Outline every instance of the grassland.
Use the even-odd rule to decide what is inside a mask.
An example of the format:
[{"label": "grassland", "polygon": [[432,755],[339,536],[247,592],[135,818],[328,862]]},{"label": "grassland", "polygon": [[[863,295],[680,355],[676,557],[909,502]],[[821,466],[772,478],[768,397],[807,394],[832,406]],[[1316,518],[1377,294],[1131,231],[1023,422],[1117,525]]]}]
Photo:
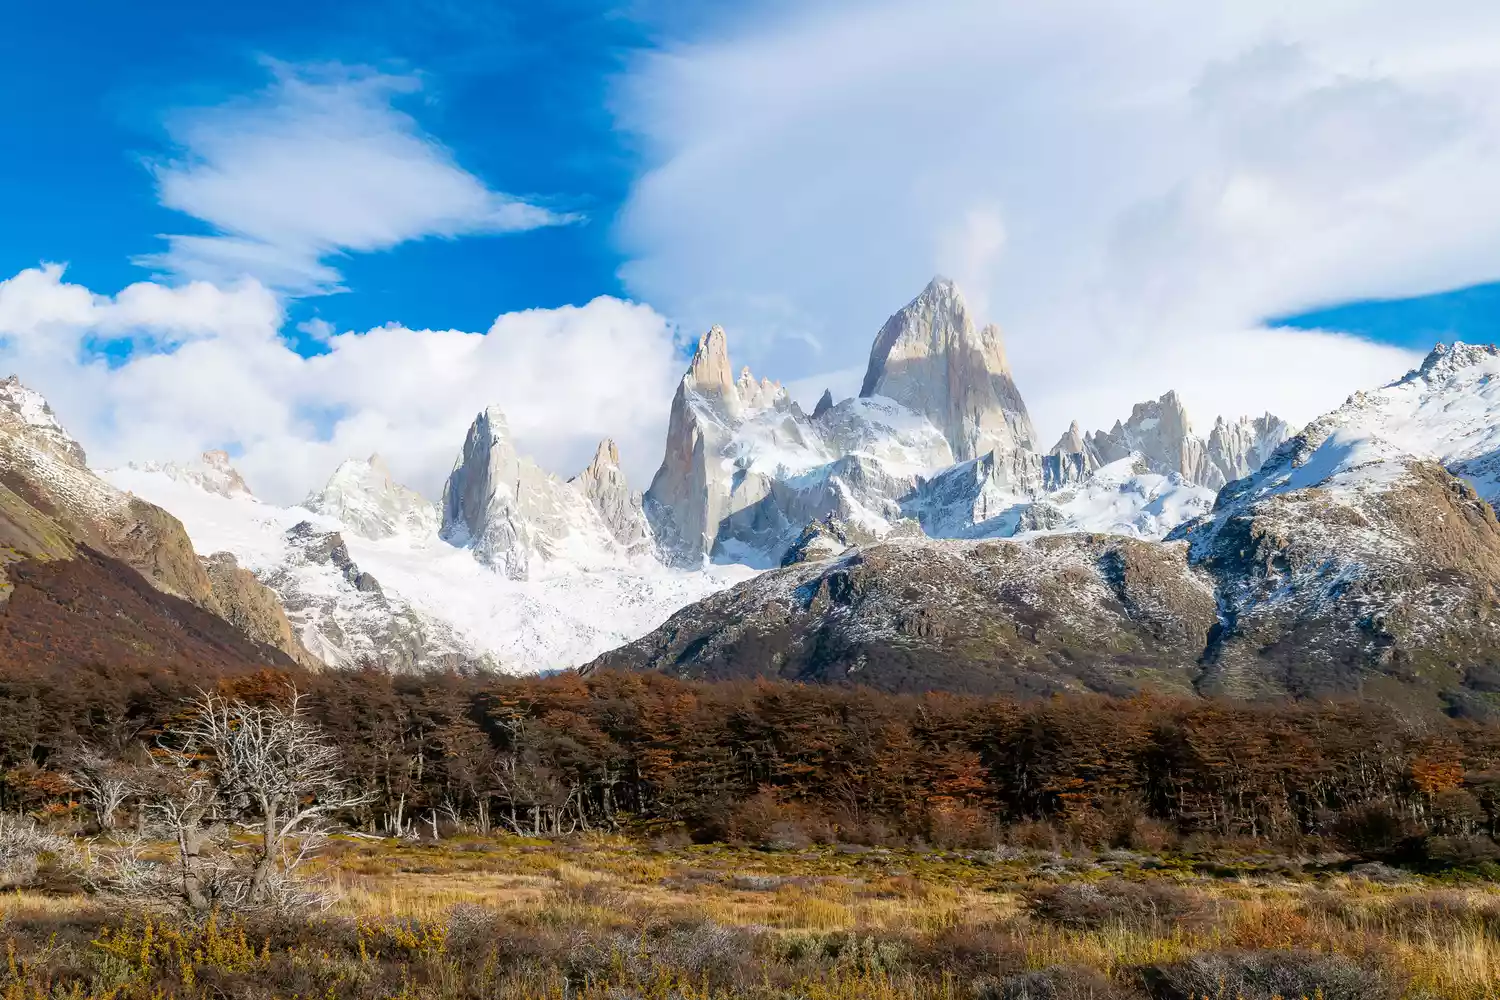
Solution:
[{"label": "grassland", "polygon": [[339,839],[323,859],[335,903],[319,915],[218,915],[205,925],[161,913],[120,910],[57,879],[49,888],[8,893],[0,902],[3,999],[177,997],[542,998],[700,1000],[711,997],[1068,1000],[1126,998],[1500,998],[1500,890],[1472,874],[1420,877],[1373,865],[1349,871],[1336,859],[1135,854],[1017,850],[923,852],[828,846],[779,851],[716,846],[650,844],[599,836],[562,842],[460,838],[433,844]]}]

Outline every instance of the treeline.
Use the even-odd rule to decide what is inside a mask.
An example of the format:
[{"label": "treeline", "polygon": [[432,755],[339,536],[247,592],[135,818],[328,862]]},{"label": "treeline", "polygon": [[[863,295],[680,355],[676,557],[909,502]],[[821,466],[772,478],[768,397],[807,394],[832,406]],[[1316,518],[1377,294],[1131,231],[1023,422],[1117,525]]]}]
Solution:
[{"label": "treeline", "polygon": [[[654,674],[563,675],[549,678],[393,677],[378,673],[189,675],[97,670],[0,676],[0,809],[83,823],[88,815],[70,764],[84,751],[128,762],[151,750],[201,685],[250,701],[282,699],[291,683],[307,694],[316,719],[342,751],[348,780],[369,798],[342,819],[372,833],[438,835],[464,830],[548,836],[591,830],[683,831],[697,839],[810,840],[981,846],[1018,835],[1150,848],[1187,837],[1248,839],[1289,847],[1327,836],[1370,849],[1439,838],[1481,855],[1500,829],[1500,728],[1439,717],[1411,717],[1378,702],[1252,705],[1163,698],[1069,697],[1026,703],[996,698],[887,695],[861,688],[806,687],[782,683],[689,684]],[[130,822],[127,801],[117,822]]]}]

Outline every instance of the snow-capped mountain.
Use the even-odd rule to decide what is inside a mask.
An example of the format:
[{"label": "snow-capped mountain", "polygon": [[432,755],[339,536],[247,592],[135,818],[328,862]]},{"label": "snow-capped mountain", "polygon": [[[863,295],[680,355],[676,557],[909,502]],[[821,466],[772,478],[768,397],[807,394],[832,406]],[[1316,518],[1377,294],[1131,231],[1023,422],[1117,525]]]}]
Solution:
[{"label": "snow-capped mountain", "polygon": [[[441,538],[442,518],[435,506],[393,480],[378,458],[343,463],[325,486],[300,506],[282,507],[260,501],[248,491],[227,495],[159,467],[129,467],[102,473],[112,484],[175,511],[201,550],[227,551],[278,595],[303,645],[323,663],[339,668],[369,664],[394,671],[449,669],[545,670],[576,665],[651,629],[679,607],[749,575],[749,571],[732,566],[691,573],[669,570],[612,535],[601,507],[618,510],[617,489],[625,484],[609,445],[573,483],[547,476],[495,434],[504,416],[493,409],[477,417],[448,488],[463,495],[465,482],[492,483],[497,494],[479,501],[477,513],[501,518],[523,544],[516,549],[476,547],[473,536]],[[488,477],[501,467],[527,469],[522,479],[534,488],[512,504],[504,476]],[[506,575],[508,551],[520,551],[530,572],[524,580]],[[477,538],[495,540],[501,534],[480,515]],[[629,537],[628,516],[615,523]],[[470,495],[484,497],[478,485]]]},{"label": "snow-capped mountain", "polygon": [[1006,537],[1032,531],[1088,530],[1156,538],[1209,509],[1216,488],[1251,471],[1288,434],[1285,423],[1273,417],[1217,423],[1208,442],[1195,436],[1175,392],[1136,407],[1129,422],[1085,437],[1075,426],[1047,455],[1036,450],[1036,433],[1006,360],[999,328],[977,325],[956,285],[938,277],[882,327],[873,346],[860,397],[835,403],[826,391],[810,417],[774,382],[753,379],[748,369],[731,382],[726,334],[716,326],[703,337],[672,403],[665,459],[645,497],[645,508],[666,559],[684,567],[710,559],[765,568],[778,565],[811,521],[835,520],[841,528],[823,539],[846,535],[863,542],[916,533],[938,538]]},{"label": "snow-capped mountain", "polygon": [[[129,566],[155,589],[235,624],[251,641],[234,652],[216,634],[207,640],[233,657],[254,656],[255,643],[305,663],[306,653],[296,641],[275,596],[231,560],[216,556],[200,557],[182,524],[163,508],[122,492],[88,469],[84,448],[62,427],[43,397],[11,376],[0,384],[0,567],[21,560],[73,562],[84,587],[112,591],[116,616],[128,605],[135,613],[187,618],[159,601],[125,593],[130,585],[119,586],[113,564]],[[126,641],[116,636],[108,611],[97,609],[69,625],[79,633],[57,643],[58,648],[103,649],[123,640],[134,651],[171,648],[171,656],[210,633],[182,620],[152,637],[150,623],[136,622],[137,632]],[[229,482],[205,467],[202,483],[227,490]],[[9,599],[13,585],[0,571],[0,602]],[[61,601],[62,608],[82,607],[75,594]]]},{"label": "snow-capped mountain", "polygon": [[212,450],[204,453],[197,459],[181,463],[175,462],[158,463],[149,461],[138,465],[132,462],[130,467],[144,472],[161,474],[175,481],[190,483],[198,486],[208,492],[227,497],[250,495],[250,489],[238,472],[233,468],[228,453],[222,450]]},{"label": "snow-capped mountain", "polygon": [[[1246,697],[1361,695],[1394,699],[1404,705],[1493,717],[1500,707],[1500,523],[1486,499],[1500,499],[1500,350],[1460,345],[1434,350],[1418,369],[1379,389],[1359,393],[1276,448],[1260,468],[1214,494],[1152,464],[1190,462],[1207,454],[1180,447],[1192,437],[1172,398],[1143,407],[1106,438],[1152,449],[1091,470],[1080,485],[1059,485],[1024,506],[1009,505],[1015,485],[1030,474],[1023,455],[1005,462],[999,451],[934,475],[907,507],[933,535],[994,532],[1005,540],[943,541],[921,535],[870,541],[835,519],[806,528],[781,567],[682,610],[656,631],[601,658],[593,667],[657,669],[703,679],[763,675],[838,682],[854,679],[897,690],[1049,691],[1089,689],[1117,694],[1151,687]],[[1250,456],[1280,432],[1272,419],[1216,427],[1219,457]],[[1073,428],[1057,451],[1078,466],[1098,439]],[[1111,535],[1045,528],[1106,522]],[[1157,536],[1178,522],[1166,541],[1136,541],[1119,535]]]},{"label": "snow-capped mountain", "polygon": [[[1218,577],[1225,620],[1209,655],[1218,685],[1229,691],[1252,691],[1266,682],[1263,659],[1284,657],[1288,671],[1309,660],[1333,675],[1356,675],[1372,666],[1402,670],[1432,685],[1447,682],[1454,669],[1485,669],[1500,638],[1500,526],[1487,502],[1500,499],[1495,471],[1500,439],[1500,394],[1494,386],[1500,363],[1496,348],[1458,344],[1433,350],[1418,369],[1379,389],[1355,393],[1343,406],[1320,418],[1280,447],[1256,473],[1221,490],[1212,514],[1178,528],[1175,536],[1191,541],[1191,559]],[[1282,680],[1292,689],[1315,689],[1325,678],[1295,675]]]},{"label": "snow-capped mountain", "polygon": [[716,326],[703,335],[672,400],[663,460],[645,496],[631,491],[612,441],[601,442],[590,465],[571,479],[555,475],[521,452],[498,405],[476,415],[436,504],[396,482],[378,456],[345,462],[301,505],[283,508],[258,501],[221,451],[188,463],[132,466],[107,474],[114,485],[176,511],[201,551],[224,551],[276,591],[305,648],[330,666],[376,663],[392,670],[465,667],[535,670],[578,664],[654,628],[680,607],[764,569],[882,540],[1003,538],[1083,531],[1154,540],[1212,507],[1213,484],[1243,473],[1286,432],[1275,418],[1217,424],[1208,442],[1194,436],[1175,394],[1142,406],[1110,434],[1073,432],[1044,455],[995,326],[979,326],[955,284],[939,277],[885,323],[874,340],[860,396],[836,402],[827,391],[808,415],[777,382],[732,371],[726,333]]},{"label": "snow-capped mountain", "polygon": [[467,435],[461,453],[445,485],[442,506],[441,537],[455,545],[469,548],[480,562],[517,581],[548,572],[549,563],[569,569],[592,570],[626,566],[635,558],[650,558],[642,541],[648,532],[638,499],[632,497],[608,441],[583,475],[564,482],[517,451],[502,410],[492,406],[477,416]]}]

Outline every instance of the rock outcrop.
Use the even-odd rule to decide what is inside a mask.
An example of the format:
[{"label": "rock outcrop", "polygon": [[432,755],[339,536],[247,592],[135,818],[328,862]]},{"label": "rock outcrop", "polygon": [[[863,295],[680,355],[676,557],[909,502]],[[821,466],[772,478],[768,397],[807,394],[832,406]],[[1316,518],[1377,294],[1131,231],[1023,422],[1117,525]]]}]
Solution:
[{"label": "rock outcrop", "polygon": [[245,480],[233,466],[227,452],[222,450],[211,450],[203,453],[198,460],[184,463],[168,462],[131,463],[128,467],[143,472],[158,472],[177,482],[190,483],[212,494],[225,497],[249,497],[254,495]]},{"label": "rock outcrop", "polygon": [[301,665],[310,669],[320,669],[325,665],[306,650],[294,632],[279,598],[273,591],[258,580],[253,573],[239,566],[235,557],[230,552],[217,552],[203,559],[214,596],[222,609],[222,617],[252,640],[283,652]]},{"label": "rock outcrop", "polygon": [[409,602],[385,593],[378,580],[354,560],[341,534],[304,521],[288,529],[289,557],[263,573],[265,582],[278,594],[292,628],[309,653],[328,666],[341,669],[367,667],[394,673],[494,669],[498,664],[476,653],[454,627],[413,607]]},{"label": "rock outcrop", "polygon": [[889,319],[875,339],[860,396],[885,396],[928,418],[945,436],[957,461],[968,461],[993,451],[1033,450],[1037,445],[1035,430],[1011,374],[998,327],[991,325],[977,330],[958,287],[945,278],[935,278],[919,296]]}]

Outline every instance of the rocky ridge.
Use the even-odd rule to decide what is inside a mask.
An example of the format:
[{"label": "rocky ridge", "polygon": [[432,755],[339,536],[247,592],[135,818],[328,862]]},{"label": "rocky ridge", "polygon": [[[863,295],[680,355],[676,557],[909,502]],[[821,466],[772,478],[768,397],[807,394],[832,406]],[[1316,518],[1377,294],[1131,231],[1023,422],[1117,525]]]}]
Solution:
[{"label": "rocky ridge", "polygon": [[[1500,527],[1489,500],[1500,495],[1500,350],[1457,345],[1435,349],[1417,370],[1377,390],[1362,392],[1277,447],[1260,469],[1220,490],[1210,509],[1184,518],[1163,543],[1073,532],[976,543],[917,540],[837,550],[848,539],[836,525],[806,532],[787,566],[681,611],[655,632],[596,661],[592,668],[662,669],[685,676],[722,677],[764,674],[839,682],[855,679],[900,691],[937,686],[967,690],[1132,690],[1145,686],[1247,697],[1316,697],[1356,693],[1485,717],[1500,709]],[[1115,476],[1162,478],[1138,451],[1112,469]],[[973,483],[991,475],[970,470],[962,477]]]}]

